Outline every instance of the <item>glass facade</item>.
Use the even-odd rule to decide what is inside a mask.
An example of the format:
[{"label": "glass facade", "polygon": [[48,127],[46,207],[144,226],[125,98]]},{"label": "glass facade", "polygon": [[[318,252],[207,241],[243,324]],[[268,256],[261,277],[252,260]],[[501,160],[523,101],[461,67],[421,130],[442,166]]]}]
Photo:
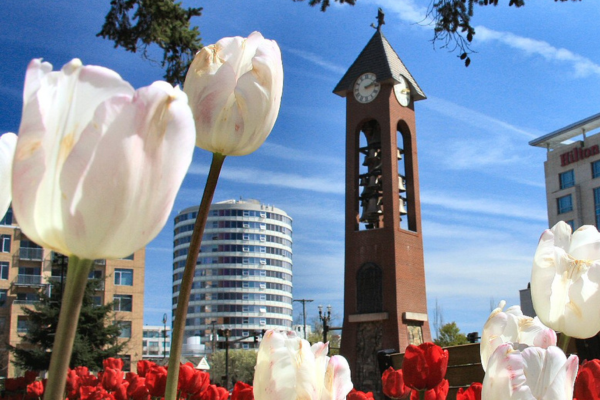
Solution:
[{"label": "glass facade", "polygon": [[557,199],[558,214],[569,212],[573,210],[573,205],[572,198],[571,194],[564,196]]},{"label": "glass facade", "polygon": [[[185,337],[199,336],[209,353],[212,349],[212,329],[231,329],[231,340],[241,339],[263,329],[292,329],[292,219],[282,210],[253,201],[231,200],[212,205],[202,242],[201,255],[198,260],[188,310]],[[176,308],[178,295],[194,223],[197,213],[197,207],[191,207],[182,211],[175,217],[173,265],[173,315]],[[258,347],[257,343],[250,338],[242,344],[250,348]]]},{"label": "glass facade", "polygon": [[573,169],[559,174],[560,185],[560,189],[564,189],[575,186],[575,178]]},{"label": "glass facade", "polygon": [[596,224],[596,226],[597,230],[600,226],[600,188],[596,188],[593,190],[594,196],[594,204]]}]

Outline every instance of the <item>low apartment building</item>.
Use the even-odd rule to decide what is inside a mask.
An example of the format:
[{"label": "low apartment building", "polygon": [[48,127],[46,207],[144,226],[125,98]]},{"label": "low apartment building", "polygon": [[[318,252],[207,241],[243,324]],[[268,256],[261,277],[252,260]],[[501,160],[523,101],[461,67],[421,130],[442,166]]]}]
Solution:
[{"label": "low apartment building", "polygon": [[[27,332],[28,322],[23,308],[33,307],[39,300],[39,290],[50,290],[49,281],[59,282],[66,277],[67,261],[66,257],[37,245],[22,232],[10,209],[0,221],[0,377],[15,377],[20,373],[12,363],[12,356],[5,344],[20,346],[22,336]],[[96,260],[90,276],[103,280],[103,284],[96,293],[94,300],[99,304],[114,302],[114,313],[113,320],[120,325],[122,341],[129,341],[122,356],[128,369],[142,359],[143,313],[144,297],[145,249],[141,249],[125,259],[113,260]]]}]

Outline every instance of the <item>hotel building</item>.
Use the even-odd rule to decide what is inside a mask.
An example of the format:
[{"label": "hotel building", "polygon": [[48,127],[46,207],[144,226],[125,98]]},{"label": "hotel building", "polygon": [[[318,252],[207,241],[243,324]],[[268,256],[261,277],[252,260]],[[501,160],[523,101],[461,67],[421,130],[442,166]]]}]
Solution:
[{"label": "hotel building", "polygon": [[[240,348],[254,348],[258,346],[251,338],[241,339],[264,329],[292,329],[292,220],[285,211],[253,200],[230,200],[212,204],[203,238],[188,309],[185,332],[185,338],[200,338],[200,343],[205,345],[207,353],[216,347],[217,329],[230,329],[230,341],[240,340]],[[180,286],[198,206],[182,210],[175,218],[174,235],[173,291],[173,316],[176,309]]]},{"label": "hotel building", "polygon": [[[28,331],[28,321],[23,310],[34,306],[39,300],[39,289],[51,290],[52,286],[59,290],[61,278],[66,279],[67,258],[59,254],[39,246],[27,238],[18,225],[9,209],[7,213],[0,221],[0,377],[13,377],[21,374],[12,363],[13,357],[6,346],[7,343],[17,347],[23,345],[20,338]],[[93,298],[99,305],[114,302],[114,313],[113,320],[120,325],[122,341],[129,341],[121,357],[125,360],[125,367],[135,366],[142,356],[145,248],[124,259],[116,260],[96,260],[89,278],[97,278],[104,281]]]},{"label": "hotel building", "polygon": [[531,146],[541,147],[547,149],[547,159],[544,163],[548,219],[550,228],[562,220],[568,223],[574,230],[584,225],[593,225],[600,228],[600,134],[600,113],[592,116],[562,128],[529,142]]}]

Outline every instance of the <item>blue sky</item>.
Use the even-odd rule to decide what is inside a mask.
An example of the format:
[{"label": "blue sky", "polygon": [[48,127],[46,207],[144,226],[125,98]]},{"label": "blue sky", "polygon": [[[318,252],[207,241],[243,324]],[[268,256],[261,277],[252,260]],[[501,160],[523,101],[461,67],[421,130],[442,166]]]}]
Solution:
[{"label": "blue sky", "polygon": [[[429,0],[358,0],[356,7],[335,4],[325,13],[293,0],[208,0],[183,3],[189,6],[204,6],[203,17],[196,18],[205,46],[225,36],[246,36],[256,29],[280,44],[284,65],[284,94],[279,118],[266,144],[250,156],[227,158],[214,200],[254,198],[283,209],[294,218],[294,297],[314,299],[307,307],[308,319],[316,315],[318,304],[331,304],[336,315],[341,316],[343,296],[343,242],[345,101],[331,91],[371,37],[378,6],[387,13],[383,32],[429,98],[416,104],[427,287],[430,316],[437,300],[446,322],[456,321],[463,332],[480,331],[490,311],[490,302],[505,299],[509,305],[518,304],[518,290],[526,287],[539,234],[547,227],[543,168],[544,150],[528,146],[528,141],[598,112],[600,90],[599,3],[591,0],[564,3],[531,1],[519,10],[502,1],[498,7],[476,8],[475,23],[477,27],[471,66],[466,69],[453,52],[433,47],[431,26],[421,25]],[[109,6],[109,0],[82,1],[4,0],[0,23],[0,133],[18,130],[22,101],[21,97],[25,68],[32,58],[42,57],[57,69],[76,56],[85,63],[111,67],[138,88],[162,78],[160,66],[113,47],[112,43],[96,37]],[[145,324],[160,324],[165,311],[170,315],[173,223],[172,217],[158,237],[147,246]],[[198,149],[172,213],[199,203],[210,160],[209,153]],[[296,303],[295,316],[302,308]]]}]

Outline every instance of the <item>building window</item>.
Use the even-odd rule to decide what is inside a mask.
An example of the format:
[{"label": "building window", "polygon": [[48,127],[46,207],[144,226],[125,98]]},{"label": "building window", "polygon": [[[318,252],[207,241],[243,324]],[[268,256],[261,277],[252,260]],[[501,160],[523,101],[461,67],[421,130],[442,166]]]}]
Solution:
[{"label": "building window", "polygon": [[565,189],[571,187],[573,187],[575,184],[574,170],[570,170],[559,174],[560,188],[561,189]]},{"label": "building window", "polygon": [[129,355],[118,355],[117,359],[118,358],[119,358],[123,360],[123,371],[127,372],[131,371],[131,356]]},{"label": "building window", "polygon": [[92,270],[88,275],[88,279],[94,279],[101,280],[103,276],[102,270]]},{"label": "building window", "polygon": [[131,312],[132,310],[132,295],[119,295],[115,294],[113,298],[114,300],[114,310],[117,311],[124,311]]},{"label": "building window", "polygon": [[114,282],[115,285],[118,285],[133,286],[133,270],[131,269],[115,269]]},{"label": "building window", "polygon": [[359,270],[357,274],[357,309],[358,313],[374,313],[382,311],[383,307],[382,290],[382,278],[383,278],[381,269],[378,265],[371,263],[365,263]]},{"label": "building window", "polygon": [[567,223],[571,228],[573,232],[574,231],[576,230],[574,220],[570,220],[566,221],[563,222]]},{"label": "building window", "polygon": [[558,214],[569,212],[573,210],[572,198],[571,194],[564,196],[557,199],[558,210]]},{"label": "building window", "polygon": [[595,209],[596,227],[598,228],[600,225],[600,188],[595,188],[594,191],[594,203]]},{"label": "building window", "polygon": [[591,162],[592,170],[592,178],[596,178],[600,177],[600,161],[596,161],[592,163]]},{"label": "building window", "polygon": [[9,263],[7,262],[0,262],[0,279],[3,280],[8,280],[9,272]]},{"label": "building window", "polygon": [[0,317],[0,335],[4,333],[6,325],[6,317]]},{"label": "building window", "polygon": [[12,209],[13,208],[9,207],[6,213],[2,219],[0,221],[0,225],[12,225],[13,218],[13,214]]},{"label": "building window", "polygon": [[9,235],[0,235],[0,252],[8,253],[10,252],[11,244],[11,236]]},{"label": "building window", "polygon": [[131,338],[132,330],[132,322],[130,321],[119,321],[118,326],[119,324],[120,333],[119,337],[122,338]]},{"label": "building window", "polygon": [[19,316],[17,320],[17,333],[19,333],[24,334],[28,332],[29,326],[29,321],[24,317]]},{"label": "building window", "polygon": [[99,296],[97,295],[92,297],[92,304],[97,307],[102,305],[102,296]]},{"label": "building window", "polygon": [[0,289],[0,307],[3,307],[7,305],[7,289]]}]

